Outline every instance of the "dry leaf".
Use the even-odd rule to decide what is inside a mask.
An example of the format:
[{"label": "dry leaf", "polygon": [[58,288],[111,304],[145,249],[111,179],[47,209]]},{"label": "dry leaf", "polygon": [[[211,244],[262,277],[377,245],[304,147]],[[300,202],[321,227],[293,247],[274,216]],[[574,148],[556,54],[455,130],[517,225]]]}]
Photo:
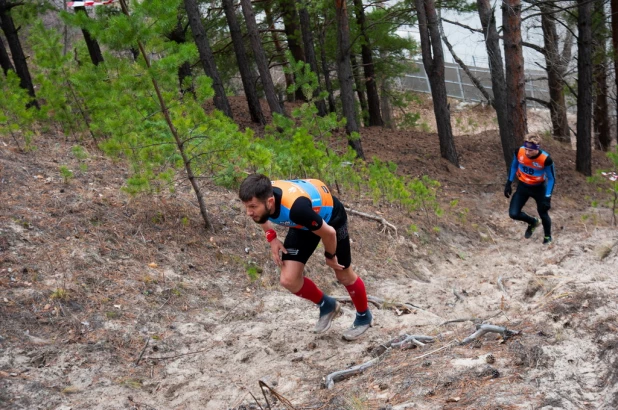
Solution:
[{"label": "dry leaf", "polygon": [[155,263],[153,262],[147,265],[152,268],[156,268],[159,266]]}]

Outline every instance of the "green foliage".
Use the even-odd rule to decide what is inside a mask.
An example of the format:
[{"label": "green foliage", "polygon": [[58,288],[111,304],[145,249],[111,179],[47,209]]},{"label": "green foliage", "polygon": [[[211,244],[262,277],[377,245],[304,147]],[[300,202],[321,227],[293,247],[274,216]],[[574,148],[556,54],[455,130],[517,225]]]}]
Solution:
[{"label": "green foliage", "polygon": [[62,177],[65,184],[67,184],[69,180],[73,178],[74,176],[73,172],[72,172],[67,166],[63,165],[59,167],[59,171]]},{"label": "green foliage", "polygon": [[613,170],[599,170],[595,176],[588,178],[588,181],[598,185],[598,191],[606,195],[604,199],[600,202],[596,200],[591,200],[592,206],[596,207],[602,204],[611,210],[612,224],[617,225],[618,205],[618,148],[617,146],[614,152],[608,152],[607,155],[611,160],[613,164]]},{"label": "green foliage", "polygon": [[0,135],[12,137],[16,144],[22,149],[26,151],[33,149],[32,141],[35,135],[34,126],[37,115],[36,108],[28,108],[28,103],[32,100],[27,91],[19,86],[20,81],[17,75],[13,71],[9,71],[6,77],[0,74],[0,94],[2,94],[2,98],[0,98]]}]

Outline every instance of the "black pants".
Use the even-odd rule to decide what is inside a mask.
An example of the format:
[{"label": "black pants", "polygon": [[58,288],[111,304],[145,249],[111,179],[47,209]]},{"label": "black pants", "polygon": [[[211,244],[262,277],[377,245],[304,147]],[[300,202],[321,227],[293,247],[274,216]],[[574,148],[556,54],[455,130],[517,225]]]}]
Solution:
[{"label": "black pants", "polygon": [[509,213],[510,218],[532,224],[534,223],[534,218],[522,211],[522,210],[528,199],[532,197],[536,201],[537,207],[537,211],[541,219],[544,231],[544,236],[551,236],[551,220],[548,211],[541,211],[540,206],[545,197],[546,188],[544,184],[536,185],[529,185],[519,182],[516,191],[512,197],[510,202]]}]

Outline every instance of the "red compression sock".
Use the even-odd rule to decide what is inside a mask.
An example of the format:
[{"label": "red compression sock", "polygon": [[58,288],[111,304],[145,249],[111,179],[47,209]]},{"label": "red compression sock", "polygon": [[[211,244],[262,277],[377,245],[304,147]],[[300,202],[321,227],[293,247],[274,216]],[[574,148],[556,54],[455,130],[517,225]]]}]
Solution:
[{"label": "red compression sock", "polygon": [[316,304],[319,304],[322,300],[323,296],[323,292],[319,289],[315,283],[308,278],[304,277],[303,287],[294,295],[307,299]]},{"label": "red compression sock", "polygon": [[352,300],[357,312],[362,313],[367,311],[368,307],[367,296],[365,287],[364,283],[359,276],[353,284],[346,286],[346,288]]}]

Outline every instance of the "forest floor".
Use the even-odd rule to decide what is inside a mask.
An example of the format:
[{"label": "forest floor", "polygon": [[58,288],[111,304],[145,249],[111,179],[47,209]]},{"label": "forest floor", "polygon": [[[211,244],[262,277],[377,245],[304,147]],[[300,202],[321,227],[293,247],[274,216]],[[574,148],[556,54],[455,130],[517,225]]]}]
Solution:
[{"label": "forest floor", "polygon": [[[398,228],[396,233],[373,220],[351,214],[349,220],[354,267],[365,282],[369,294],[385,300],[381,310],[372,305],[376,323],[360,341],[346,342],[340,336],[353,320],[353,308],[348,303],[325,335],[311,333],[318,315],[317,308],[285,291],[278,283],[278,275],[258,226],[246,216],[236,193],[204,183],[207,204],[216,232],[205,231],[189,186],[179,178],[176,193],[133,199],[120,190],[128,170],[89,147],[89,158],[78,160],[70,153],[74,142],[50,135],[36,139],[36,151],[22,154],[10,138],[0,138],[0,408],[8,409],[328,409],[618,409],[618,233],[607,207],[591,205],[608,197],[574,171],[575,150],[546,137],[543,146],[555,158],[557,178],[552,211],[554,244],[544,247],[540,230],[529,240],[523,239],[524,224],[508,219],[508,201],[503,195],[505,168],[492,111],[478,106],[459,109],[453,102],[453,123],[462,169],[440,160],[437,134],[432,129],[430,105],[420,106],[424,130],[362,129],[362,141],[366,155],[395,161],[400,172],[413,176],[427,175],[441,183],[438,197],[445,214],[439,218],[421,212],[408,214],[392,206],[375,206],[369,198],[344,191],[338,195],[353,210],[381,216]],[[433,336],[435,341],[422,347],[387,350],[375,365],[328,388],[323,387],[327,374],[371,361],[393,339],[403,334]],[[305,273],[333,296],[347,295],[319,256],[311,258]],[[505,327],[519,333],[507,339],[492,332],[469,344],[460,344],[481,322]],[[543,112],[529,111],[530,129],[547,130],[547,119]],[[605,154],[593,151],[593,169],[611,169]],[[58,169],[64,164],[75,172],[74,178],[64,181]],[[243,119],[243,105],[234,100],[236,116]],[[525,210],[537,214],[530,203]],[[259,381],[267,386],[263,396]]]}]

